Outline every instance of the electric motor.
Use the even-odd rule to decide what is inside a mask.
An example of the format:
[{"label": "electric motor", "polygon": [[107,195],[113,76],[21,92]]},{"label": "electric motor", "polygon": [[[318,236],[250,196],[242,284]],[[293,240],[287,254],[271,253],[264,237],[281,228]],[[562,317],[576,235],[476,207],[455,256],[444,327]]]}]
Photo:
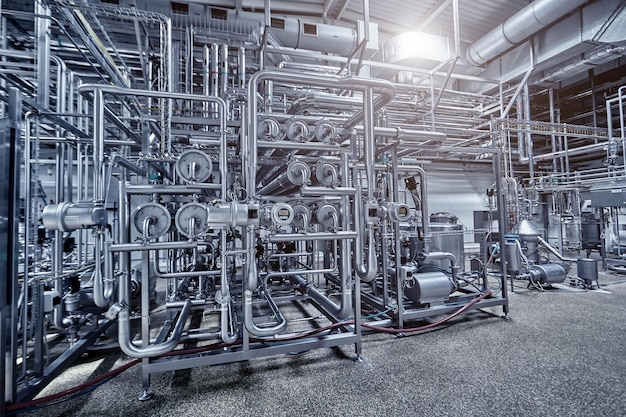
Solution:
[{"label": "electric motor", "polygon": [[416,303],[426,303],[443,302],[448,299],[455,288],[452,282],[447,275],[441,272],[432,272],[418,273],[416,265],[403,265],[401,268],[401,277],[404,284],[404,294],[410,300]]},{"label": "electric motor", "polygon": [[541,284],[549,284],[560,283],[564,281],[566,277],[566,271],[560,264],[551,263],[547,264],[532,265],[529,270],[529,273],[533,282],[537,282]]}]

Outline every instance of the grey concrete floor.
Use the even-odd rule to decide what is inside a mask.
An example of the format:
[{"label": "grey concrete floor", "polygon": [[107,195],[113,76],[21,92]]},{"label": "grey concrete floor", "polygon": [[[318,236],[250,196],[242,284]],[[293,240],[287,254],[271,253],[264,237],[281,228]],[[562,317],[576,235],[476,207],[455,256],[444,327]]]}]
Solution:
[{"label": "grey concrete floor", "polygon": [[[626,290],[625,275],[600,273],[601,290],[585,291],[562,285],[545,292],[527,289],[524,282],[517,282],[515,294],[510,295],[510,321],[497,317],[502,308],[491,308],[493,314],[471,311],[434,330],[401,338],[386,334],[367,334],[363,341],[364,364],[353,362],[354,346],[314,350],[295,354],[256,359],[238,363],[190,369],[153,375],[152,382],[156,397],[143,403],[137,400],[140,389],[140,366],[135,366],[87,394],[53,406],[23,414],[31,416],[410,416],[626,416]],[[129,361],[128,357],[118,353],[91,353],[42,392],[42,396],[73,386]]]}]

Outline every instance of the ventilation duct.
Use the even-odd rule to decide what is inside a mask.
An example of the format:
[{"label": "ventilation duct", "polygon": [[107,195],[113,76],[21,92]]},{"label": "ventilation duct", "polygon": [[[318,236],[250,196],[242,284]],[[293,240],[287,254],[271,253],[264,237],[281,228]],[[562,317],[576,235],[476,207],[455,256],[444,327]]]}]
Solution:
[{"label": "ventilation duct", "polygon": [[279,41],[283,46],[291,48],[308,50],[348,56],[357,48],[359,40],[359,35],[357,29],[314,23],[303,22],[299,19],[289,18],[278,18],[272,17],[270,31]]},{"label": "ventilation duct", "polygon": [[451,58],[451,48],[449,38],[418,32],[408,32],[395,36],[386,42],[383,50],[385,63],[409,65],[425,61],[443,62]]},{"label": "ventilation duct", "polygon": [[541,30],[588,2],[588,0],[536,0],[495,28],[471,45],[467,51],[467,58],[469,63],[476,66],[482,65],[495,58],[534,35]]},{"label": "ventilation duct", "polygon": [[622,46],[602,45],[593,50],[564,63],[559,66],[548,71],[544,71],[540,77],[530,79],[528,83],[532,84],[551,83],[560,81],[574,74],[586,71],[591,68],[613,60],[620,56],[623,56],[626,52],[626,47]]}]

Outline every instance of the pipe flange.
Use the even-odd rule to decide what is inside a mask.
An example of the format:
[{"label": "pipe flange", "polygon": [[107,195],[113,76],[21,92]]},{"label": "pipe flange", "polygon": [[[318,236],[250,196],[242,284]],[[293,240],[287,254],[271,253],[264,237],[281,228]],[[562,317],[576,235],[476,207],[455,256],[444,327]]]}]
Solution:
[{"label": "pipe flange", "polygon": [[[144,231],[147,232],[147,236],[142,237],[149,239],[154,239],[162,236],[169,231],[171,224],[171,215],[167,209],[168,208],[156,203],[150,202],[139,205],[133,213],[132,216],[134,225],[137,231],[143,235]],[[147,220],[149,224],[145,230],[144,225]]]},{"label": "pipe flange", "polygon": [[257,137],[259,140],[276,141],[281,139],[281,131],[279,123],[275,119],[269,118],[265,118],[258,123],[257,128]]},{"label": "pipe flange", "polygon": [[307,142],[309,139],[309,127],[304,121],[295,119],[291,119],[286,122],[286,135],[291,141],[296,142]]},{"label": "pipe flange", "polygon": [[[177,228],[180,233],[187,237],[196,237],[206,233],[210,228],[208,221],[209,217],[209,213],[206,206],[196,202],[191,202],[181,207],[176,214],[175,219],[175,223]],[[191,222],[193,226],[189,226]]]},{"label": "pipe flange", "polygon": [[212,173],[213,165],[211,160],[207,154],[200,150],[195,149],[191,149],[182,153],[176,163],[176,170],[180,178],[187,183],[194,182],[202,183],[208,180]]},{"label": "pipe flange", "polygon": [[287,170],[287,176],[290,182],[295,185],[300,186],[305,184],[309,182],[311,175],[311,171],[309,167],[306,163],[299,161],[294,161],[289,163]]},{"label": "pipe flange", "polygon": [[330,123],[326,121],[321,121],[316,123],[315,127],[314,132],[315,139],[319,142],[328,144],[335,143],[335,130],[334,126]]},{"label": "pipe flange", "polygon": [[298,204],[293,207],[293,211],[294,215],[293,218],[292,225],[300,229],[307,227],[311,220],[311,211],[309,207],[302,204]]},{"label": "pipe flange", "polygon": [[339,180],[339,176],[337,170],[335,166],[329,163],[320,163],[315,170],[315,175],[320,184],[327,187],[333,187],[337,186]]},{"label": "pipe flange", "polygon": [[330,204],[324,204],[319,207],[316,213],[316,217],[319,223],[326,227],[326,228],[337,227],[339,218],[338,213],[336,207]]}]

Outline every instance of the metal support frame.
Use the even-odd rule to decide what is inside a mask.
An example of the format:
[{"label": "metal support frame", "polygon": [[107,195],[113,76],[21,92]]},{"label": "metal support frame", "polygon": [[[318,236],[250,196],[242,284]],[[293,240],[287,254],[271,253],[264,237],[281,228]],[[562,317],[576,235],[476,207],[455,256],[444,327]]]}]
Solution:
[{"label": "metal support frame", "polygon": [[[22,103],[21,96],[17,89],[10,87],[9,93],[8,118],[0,120],[0,164],[3,168],[3,173],[0,177],[0,256],[2,268],[0,283],[0,351],[2,355],[0,362],[0,386],[5,402],[14,402],[17,398],[16,367],[18,333],[17,328],[18,266],[19,244],[18,234],[20,205],[19,196],[21,149],[20,141],[22,120]],[[4,405],[0,410],[0,415],[5,416]]]}]

